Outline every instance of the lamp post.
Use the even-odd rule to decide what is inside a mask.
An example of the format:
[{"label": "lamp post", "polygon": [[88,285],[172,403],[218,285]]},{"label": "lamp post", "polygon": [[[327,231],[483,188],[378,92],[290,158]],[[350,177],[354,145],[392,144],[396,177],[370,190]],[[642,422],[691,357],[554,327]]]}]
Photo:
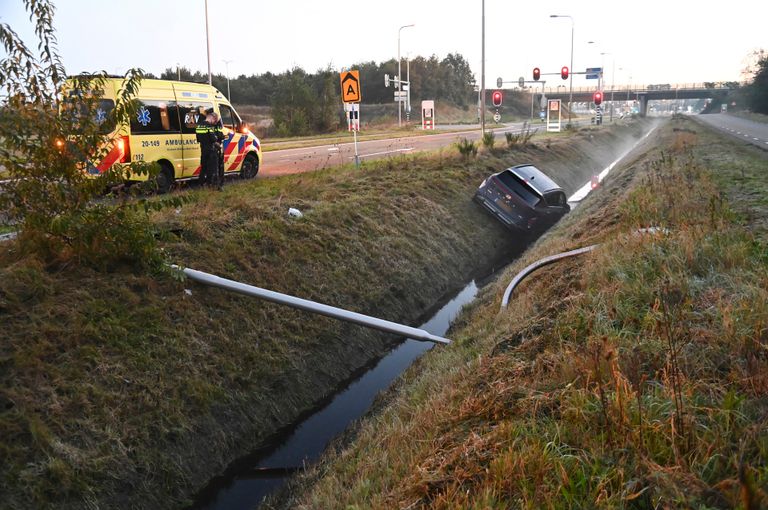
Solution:
[{"label": "lamp post", "polygon": [[205,0],[205,13],[206,35],[207,54],[208,76],[208,81],[209,85],[212,85],[211,63],[210,54],[210,41],[208,23],[208,0]]},{"label": "lamp post", "polygon": [[481,73],[480,96],[480,114],[481,136],[485,136],[485,0],[482,0],[481,19]]},{"label": "lamp post", "polygon": [[611,87],[611,98],[610,121],[612,122],[613,118],[614,106],[614,88],[615,80],[615,56],[611,53],[603,52],[605,53],[601,53],[601,56],[610,55],[612,56],[612,64]]},{"label": "lamp post", "polygon": [[570,18],[572,27],[571,34],[571,50],[569,80],[569,124],[571,123],[572,111],[572,92],[573,66],[573,52],[574,32],[574,28],[575,24],[572,16],[568,15],[558,15],[554,14],[549,16],[552,18]]},{"label": "lamp post", "polygon": [[228,69],[228,64],[234,61],[232,60],[222,60],[225,64],[226,68],[227,86],[227,98],[231,103],[230,84],[230,79]]},{"label": "lamp post", "polygon": [[[402,91],[401,76],[401,66],[400,41],[401,33],[402,29],[416,26],[413,24],[408,24],[400,27],[398,31],[398,78],[397,87],[398,91]],[[398,126],[400,127],[402,124],[402,101],[400,101],[400,97],[398,97]]]},{"label": "lamp post", "polygon": [[407,76],[406,81],[408,84],[408,88],[406,96],[406,124],[408,124],[410,120],[411,107],[410,96],[410,55],[406,55],[407,69]]}]

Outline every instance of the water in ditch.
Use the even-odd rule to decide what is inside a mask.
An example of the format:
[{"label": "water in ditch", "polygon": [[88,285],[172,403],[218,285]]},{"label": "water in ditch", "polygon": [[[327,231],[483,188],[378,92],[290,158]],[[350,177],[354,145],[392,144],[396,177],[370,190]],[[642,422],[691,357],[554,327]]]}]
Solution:
[{"label": "water in ditch", "polygon": [[[268,451],[261,451],[240,459],[231,465],[226,474],[213,480],[199,495],[191,510],[235,510],[257,508],[266,496],[280,488],[293,471],[317,460],[330,441],[344,431],[350,423],[366,413],[378,393],[389,387],[400,374],[426,351],[432,348],[434,344],[407,339],[370,369],[331,398],[328,403],[299,423],[285,436],[282,442]],[[444,336],[453,320],[464,305],[472,301],[478,292],[478,284],[474,279],[461,290],[426,322],[419,327],[435,335]],[[593,188],[594,180],[587,183],[568,200],[573,209]],[[643,138],[596,177],[598,182],[604,178],[612,168],[653,131],[655,125]],[[526,243],[521,243],[507,261],[523,251]]]},{"label": "water in ditch", "polygon": [[[252,509],[258,506],[266,496],[283,485],[294,469],[316,461],[330,441],[344,431],[349,424],[366,413],[378,393],[389,387],[396,378],[419,357],[434,346],[435,344],[408,339],[397,347],[366,372],[333,397],[328,404],[309,416],[295,427],[281,444],[268,453],[260,453],[241,459],[230,468],[228,474],[212,481],[200,494],[198,499],[191,508],[195,510],[225,510]],[[444,336],[453,320],[464,305],[472,301],[478,292],[478,284],[473,279],[426,322],[419,327],[435,335]]]}]

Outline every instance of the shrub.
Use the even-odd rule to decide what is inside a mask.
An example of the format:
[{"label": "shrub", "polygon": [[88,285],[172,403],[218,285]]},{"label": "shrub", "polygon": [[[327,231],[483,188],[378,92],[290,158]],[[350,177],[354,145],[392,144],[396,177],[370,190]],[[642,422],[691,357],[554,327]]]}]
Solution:
[{"label": "shrub", "polygon": [[37,58],[8,25],[0,24],[0,39],[8,57],[0,61],[0,79],[8,95],[0,102],[0,166],[6,170],[0,189],[0,210],[4,211],[5,221],[19,229],[20,253],[37,255],[46,263],[78,262],[104,269],[123,263],[144,267],[158,267],[161,258],[148,217],[149,210],[171,205],[180,206],[181,198],[150,202],[145,198],[137,200],[132,196],[146,188],[133,186],[131,195],[122,191],[105,198],[104,190],[120,189],[130,173],[153,176],[157,171],[156,165],[140,163],[118,164],[96,176],[89,176],[87,169],[103,159],[118,140],[113,127],[125,124],[135,109],[134,99],[143,75],[139,68],[128,71],[112,110],[106,113],[98,108],[107,74],[84,75],[68,78],[58,56],[53,26],[53,5],[47,0],[27,0],[26,4],[34,24],[40,53]]},{"label": "shrub", "polygon": [[485,148],[489,150],[492,150],[494,146],[495,140],[495,136],[493,131],[488,131],[483,134],[482,139],[482,143]]},{"label": "shrub", "polygon": [[472,142],[466,138],[462,138],[457,144],[458,149],[461,155],[466,159],[476,156],[478,149],[477,143]]},{"label": "shrub", "polygon": [[509,132],[505,133],[507,144],[510,149],[520,146],[522,147],[528,145],[531,139],[537,130],[531,131],[530,126],[527,121],[523,123],[523,127],[521,131],[517,133],[513,133]]}]

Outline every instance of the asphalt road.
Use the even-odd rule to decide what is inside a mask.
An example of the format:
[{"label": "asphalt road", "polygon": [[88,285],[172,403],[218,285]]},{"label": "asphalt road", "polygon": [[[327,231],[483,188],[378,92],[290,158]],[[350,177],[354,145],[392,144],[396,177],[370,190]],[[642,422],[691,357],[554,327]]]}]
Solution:
[{"label": "asphalt road", "polygon": [[[263,153],[263,163],[258,176],[266,177],[311,171],[354,162],[354,144],[350,133],[350,141],[347,143],[324,145],[314,147],[278,150]],[[406,154],[414,152],[435,150],[455,143],[464,138],[475,142],[481,138],[479,126],[472,129],[442,133],[436,130],[435,134],[358,142],[358,155],[361,162]],[[486,129],[495,132],[497,144],[506,143],[505,133],[522,131],[523,122],[498,125],[486,125]],[[546,127],[541,123],[533,123],[530,128],[543,131]]]},{"label": "asphalt road", "polygon": [[768,124],[754,121],[727,114],[706,114],[696,116],[696,119],[734,137],[767,150],[768,150]]}]

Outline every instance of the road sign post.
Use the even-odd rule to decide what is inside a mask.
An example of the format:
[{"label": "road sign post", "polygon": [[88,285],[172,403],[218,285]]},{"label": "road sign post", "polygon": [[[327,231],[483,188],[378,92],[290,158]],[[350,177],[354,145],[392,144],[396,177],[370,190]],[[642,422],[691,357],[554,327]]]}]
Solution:
[{"label": "road sign post", "polygon": [[359,159],[357,141],[357,133],[360,129],[359,108],[359,104],[361,100],[361,86],[360,82],[359,71],[354,70],[340,72],[341,94],[347,114],[349,130],[353,132],[354,147],[355,155],[355,166],[359,167],[360,164]]},{"label": "road sign post", "polygon": [[340,73],[341,89],[343,102],[348,103],[359,103],[361,100],[361,89],[360,84],[359,71],[355,70],[345,71]]},{"label": "road sign post", "polygon": [[422,130],[435,130],[435,104],[434,100],[422,100]]},{"label": "road sign post", "polygon": [[561,132],[561,99],[552,99],[548,100],[547,113],[547,132]]}]

